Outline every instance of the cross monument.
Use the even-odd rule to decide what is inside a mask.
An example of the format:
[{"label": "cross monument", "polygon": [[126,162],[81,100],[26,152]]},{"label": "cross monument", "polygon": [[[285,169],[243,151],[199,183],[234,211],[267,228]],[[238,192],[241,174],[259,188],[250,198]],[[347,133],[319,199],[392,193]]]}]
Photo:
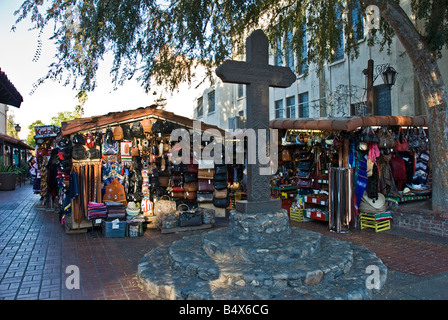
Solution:
[{"label": "cross monument", "polygon": [[[262,30],[256,30],[246,39],[246,62],[229,60],[224,61],[216,70],[217,76],[225,83],[246,84],[246,111],[247,119],[246,126],[253,129],[257,132],[260,129],[269,130],[269,87],[287,88],[293,84],[296,79],[296,77],[289,67],[282,67],[269,65],[269,44],[268,39]],[[260,163],[255,164],[248,164],[247,171],[247,200],[238,201],[236,204],[236,210],[240,212],[265,212],[277,210],[281,208],[281,199],[270,199],[270,175],[260,175]],[[261,151],[258,147],[258,138],[256,147],[257,153]]]}]

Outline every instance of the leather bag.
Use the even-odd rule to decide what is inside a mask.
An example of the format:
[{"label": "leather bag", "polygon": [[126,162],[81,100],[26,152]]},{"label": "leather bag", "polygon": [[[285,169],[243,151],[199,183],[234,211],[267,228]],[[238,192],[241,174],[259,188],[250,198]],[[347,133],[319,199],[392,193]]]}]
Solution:
[{"label": "leather bag", "polygon": [[183,195],[184,199],[191,200],[195,200],[197,197],[197,192],[195,191],[184,191]]},{"label": "leather bag", "polygon": [[166,175],[159,175],[158,179],[159,181],[159,183],[161,187],[165,187],[165,188],[169,186],[170,182],[170,177]]},{"label": "leather bag", "polygon": [[202,224],[202,212],[198,210],[193,210],[189,208],[187,204],[182,204],[178,206],[179,218],[179,226],[182,227],[194,226],[198,226]]},{"label": "leather bag", "polygon": [[183,185],[184,192],[185,191],[189,192],[193,191],[197,191],[198,189],[198,182],[197,180],[195,181],[185,182]]},{"label": "leather bag", "polygon": [[215,207],[222,208],[227,208],[230,204],[230,199],[229,197],[221,199],[213,197],[213,204]]},{"label": "leather bag", "polygon": [[396,152],[405,152],[409,150],[409,144],[407,140],[402,131],[401,126],[398,133],[398,138],[396,139],[394,148]]},{"label": "leather bag", "polygon": [[290,150],[286,149],[285,149],[283,150],[282,151],[282,161],[291,161],[291,157]]},{"label": "leather bag", "polygon": [[187,172],[185,172],[184,175],[184,183],[193,181],[197,181],[198,179],[198,177],[197,173]]},{"label": "leather bag", "polygon": [[214,185],[213,180],[207,179],[199,179],[198,182],[198,191],[203,192],[213,192],[214,190]]},{"label": "leather bag", "polygon": [[146,118],[142,120],[141,123],[143,130],[144,133],[152,133],[152,121],[148,118]]},{"label": "leather bag", "polygon": [[172,200],[162,198],[154,203],[154,215],[159,216],[166,214],[171,214],[175,212],[176,212],[176,202]]},{"label": "leather bag", "polygon": [[228,184],[227,180],[223,180],[219,181],[220,180],[214,180],[214,189],[216,189],[221,190],[227,188]]},{"label": "leather bag", "polygon": [[198,179],[213,179],[214,173],[214,169],[198,169]]},{"label": "leather bag", "polygon": [[77,144],[73,145],[72,154],[73,159],[78,160],[83,160],[87,158],[87,154],[86,150],[83,145]]},{"label": "leather bag", "polygon": [[215,189],[213,193],[213,197],[219,199],[227,198],[228,196],[228,190],[226,189],[219,190]]},{"label": "leather bag", "polygon": [[124,133],[122,127],[119,125],[114,128],[113,135],[115,140],[118,141],[122,140],[124,137]]}]

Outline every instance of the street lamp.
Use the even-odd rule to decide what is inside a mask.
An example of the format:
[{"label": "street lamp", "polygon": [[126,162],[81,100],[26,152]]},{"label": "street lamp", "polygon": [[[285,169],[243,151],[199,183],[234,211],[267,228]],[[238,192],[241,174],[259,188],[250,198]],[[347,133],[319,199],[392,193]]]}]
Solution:
[{"label": "street lamp", "polygon": [[386,70],[381,74],[385,85],[388,86],[389,90],[391,90],[391,88],[395,83],[397,75],[397,73],[393,67],[387,66]]},{"label": "street lamp", "polygon": [[15,129],[17,133],[21,131],[21,126],[18,124],[16,124],[15,127]]}]

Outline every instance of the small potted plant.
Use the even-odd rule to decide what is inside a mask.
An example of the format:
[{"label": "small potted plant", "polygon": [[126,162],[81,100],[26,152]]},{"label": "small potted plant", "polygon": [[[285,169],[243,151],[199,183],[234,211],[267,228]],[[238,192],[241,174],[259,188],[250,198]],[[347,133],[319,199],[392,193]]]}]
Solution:
[{"label": "small potted plant", "polygon": [[2,157],[0,157],[0,191],[7,191],[14,190],[16,186],[18,172],[16,167],[11,165],[5,165],[3,161]]}]

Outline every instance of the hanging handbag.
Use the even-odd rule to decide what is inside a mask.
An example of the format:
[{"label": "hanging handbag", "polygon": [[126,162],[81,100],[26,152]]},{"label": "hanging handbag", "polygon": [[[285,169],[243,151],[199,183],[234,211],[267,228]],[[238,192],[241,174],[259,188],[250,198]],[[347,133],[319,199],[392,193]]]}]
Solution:
[{"label": "hanging handbag", "polygon": [[184,196],[184,191],[175,191],[173,190],[170,194],[171,197],[174,198],[183,198]]},{"label": "hanging handbag", "polygon": [[99,149],[94,147],[93,148],[89,148],[89,150],[87,152],[87,158],[90,159],[99,159],[101,158],[101,154]]},{"label": "hanging handbag", "polygon": [[114,128],[113,132],[113,136],[116,141],[119,141],[123,139],[124,137],[124,135],[122,127],[119,125],[118,125]]},{"label": "hanging handbag", "polygon": [[214,191],[214,187],[213,180],[207,179],[198,179],[198,191],[203,192],[212,192]]},{"label": "hanging handbag", "polygon": [[387,128],[383,127],[381,131],[379,132],[378,137],[379,141],[378,142],[378,148],[382,148],[389,149],[394,147],[395,145],[395,141],[393,135]]},{"label": "hanging handbag", "polygon": [[77,144],[76,143],[73,147],[72,152],[72,158],[75,160],[83,160],[87,158],[87,154],[86,150],[83,145]]},{"label": "hanging handbag", "polygon": [[216,198],[214,196],[213,200],[213,204],[215,207],[222,208],[227,208],[230,204],[230,197],[227,197],[222,199]]},{"label": "hanging handbag", "polygon": [[226,198],[228,197],[228,193],[227,188],[225,189],[219,190],[215,189],[213,193],[213,197],[216,198],[221,199]]},{"label": "hanging handbag", "polygon": [[424,151],[428,150],[429,146],[429,140],[426,135],[425,131],[423,128],[419,128],[418,138],[418,142],[417,151]]},{"label": "hanging handbag", "polygon": [[202,211],[198,210],[193,210],[189,208],[187,204],[182,204],[178,206],[179,222],[179,226],[182,227],[194,226],[198,226],[202,224]]},{"label": "hanging handbag", "polygon": [[198,180],[198,176],[197,173],[187,172],[185,172],[183,176],[184,178],[184,183],[193,181],[197,181]]},{"label": "hanging handbag", "polygon": [[214,189],[216,189],[220,190],[224,189],[228,187],[228,184],[227,180],[214,180]]},{"label": "hanging handbag", "polygon": [[201,203],[208,202],[212,202],[213,200],[213,193],[211,192],[198,192],[197,195],[197,201]]},{"label": "hanging handbag", "polygon": [[170,182],[170,177],[167,175],[159,175],[158,179],[160,186],[165,188],[169,186]]},{"label": "hanging handbag", "polygon": [[143,138],[145,137],[144,133],[143,128],[140,121],[136,121],[132,123],[131,128],[131,136],[135,138]]},{"label": "hanging handbag", "polygon": [[283,150],[282,151],[282,161],[287,162],[287,161],[291,161],[291,157],[290,150],[286,149],[285,149]]},{"label": "hanging handbag", "polygon": [[196,179],[195,181],[185,182],[184,181],[183,188],[186,191],[197,191],[198,189],[198,182]]},{"label": "hanging handbag", "polygon": [[141,123],[143,130],[144,133],[152,133],[152,121],[148,118],[146,118],[142,120]]},{"label": "hanging handbag", "polygon": [[398,133],[398,137],[395,142],[394,148],[396,152],[405,152],[409,150],[409,145],[407,140],[402,131],[401,126]]},{"label": "hanging handbag", "polygon": [[227,165],[223,164],[225,165],[215,165],[215,174],[225,174],[227,177]]},{"label": "hanging handbag", "polygon": [[213,179],[214,171],[214,169],[198,169],[198,179]]},{"label": "hanging handbag", "polygon": [[191,200],[195,200],[197,197],[197,192],[195,191],[184,191],[183,195],[184,199]]},{"label": "hanging handbag", "polygon": [[221,173],[216,173],[216,169],[213,177],[214,182],[215,181],[227,181],[227,172]]},{"label": "hanging handbag", "polygon": [[360,139],[360,141],[370,143],[378,143],[379,141],[379,139],[377,135],[376,135],[371,127],[366,127],[361,134]]},{"label": "hanging handbag", "polygon": [[139,157],[140,155],[140,151],[138,147],[138,142],[135,138],[131,149],[131,156],[134,157]]}]

